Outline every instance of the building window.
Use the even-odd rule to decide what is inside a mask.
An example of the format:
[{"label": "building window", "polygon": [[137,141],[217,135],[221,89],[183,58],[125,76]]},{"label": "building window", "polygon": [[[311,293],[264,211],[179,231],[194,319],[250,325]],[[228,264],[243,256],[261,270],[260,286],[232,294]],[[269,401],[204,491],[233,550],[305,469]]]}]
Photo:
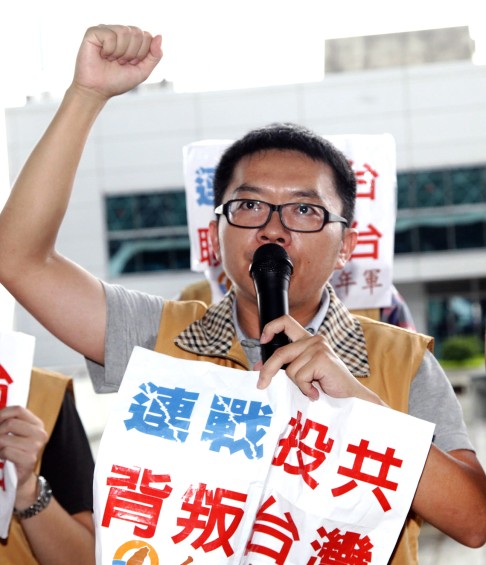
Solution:
[{"label": "building window", "polygon": [[486,220],[479,221],[462,224],[455,224],[455,245],[456,249],[463,249],[486,248]]},{"label": "building window", "polygon": [[415,204],[417,208],[431,208],[440,206],[444,206],[449,202],[447,191],[447,178],[442,171],[424,171],[418,172],[414,175]]},{"label": "building window", "polygon": [[160,192],[141,193],[107,196],[105,202],[108,233],[108,243],[110,276],[116,276],[127,273],[190,269],[190,242],[188,233],[185,191],[179,189]]},{"label": "building window", "polygon": [[426,171],[405,172],[397,174],[397,217],[395,239],[395,253],[422,253],[462,249],[484,248],[486,240],[486,166]]},{"label": "building window", "polygon": [[428,333],[435,338],[434,349],[436,354],[440,359],[444,342],[449,338],[461,336],[475,337],[479,343],[483,342],[486,329],[486,279],[477,279],[473,280],[455,280],[427,283],[426,288],[428,299]]},{"label": "building window", "polygon": [[452,205],[474,204],[486,202],[486,168],[475,167],[470,169],[462,168],[450,171],[450,178],[453,189],[452,194]]},{"label": "building window", "polygon": [[437,226],[422,226],[418,228],[418,233],[419,251],[423,253],[430,252],[446,251],[446,250],[450,249],[450,240],[449,227],[447,226],[435,225]]}]

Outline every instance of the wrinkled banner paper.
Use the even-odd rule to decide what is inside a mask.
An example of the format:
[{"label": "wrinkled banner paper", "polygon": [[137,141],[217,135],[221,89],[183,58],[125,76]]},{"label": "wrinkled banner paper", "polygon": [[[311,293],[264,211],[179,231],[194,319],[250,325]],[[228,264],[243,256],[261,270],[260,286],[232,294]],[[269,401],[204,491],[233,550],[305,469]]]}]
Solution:
[{"label": "wrinkled banner paper", "polygon": [[94,486],[98,565],[173,564],[316,564],[327,561],[322,558],[339,550],[341,557],[347,552],[361,563],[386,564],[402,528],[428,453],[434,425],[416,418],[357,399],[335,399],[322,394],[317,402],[310,402],[281,370],[266,391],[256,389],[258,373],[220,367],[211,363],[180,360],[135,347],[101,442],[97,458]]},{"label": "wrinkled banner paper", "polygon": [[[5,331],[0,333],[0,410],[7,406],[17,405],[26,406],[29,390],[35,343],[35,337],[19,332],[11,332]],[[0,460],[0,537],[5,540],[8,536],[9,527],[13,510],[17,485],[17,475],[14,465],[9,461]]]}]

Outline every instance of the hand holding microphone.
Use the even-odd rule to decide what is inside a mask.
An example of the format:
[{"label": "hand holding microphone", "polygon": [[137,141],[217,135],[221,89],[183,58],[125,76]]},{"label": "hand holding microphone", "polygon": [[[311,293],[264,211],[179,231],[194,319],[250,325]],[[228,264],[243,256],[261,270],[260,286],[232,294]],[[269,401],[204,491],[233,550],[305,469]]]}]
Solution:
[{"label": "hand holding microphone", "polygon": [[[260,321],[260,331],[269,322],[288,313],[288,288],[293,268],[293,264],[284,248],[274,243],[269,243],[260,247],[255,251],[252,263],[250,267],[250,273],[256,290]],[[262,344],[262,357],[263,363],[271,356],[276,349],[290,343],[289,338],[283,333],[278,333],[268,344]]]},{"label": "hand holding microphone", "polygon": [[[288,330],[292,336],[292,340],[283,332],[276,334],[267,344],[261,344],[263,362],[265,363],[278,348],[293,342],[293,351],[291,357],[295,360],[300,356],[304,361],[296,362],[297,368],[286,371],[289,377],[310,400],[319,399],[319,389],[336,398],[355,397],[377,403],[382,403],[378,396],[362,385],[350,372],[342,361],[334,352],[322,335],[312,335],[295,320],[288,320]],[[269,243],[260,247],[255,251],[250,271],[256,290],[260,322],[260,331],[268,323],[288,313],[288,287],[293,269],[293,265],[285,250],[280,245]],[[270,363],[260,369],[258,388],[264,389],[269,385],[278,368],[287,369],[287,364],[277,367]]]}]

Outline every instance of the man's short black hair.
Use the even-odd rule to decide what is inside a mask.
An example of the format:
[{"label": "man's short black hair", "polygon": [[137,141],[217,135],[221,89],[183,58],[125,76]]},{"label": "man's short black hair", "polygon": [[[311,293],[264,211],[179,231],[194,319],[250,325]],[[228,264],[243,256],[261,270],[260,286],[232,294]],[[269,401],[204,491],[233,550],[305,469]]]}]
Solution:
[{"label": "man's short black hair", "polygon": [[315,161],[320,161],[330,166],[333,171],[336,191],[342,202],[342,214],[350,226],[353,219],[356,195],[356,179],[348,160],[332,143],[305,127],[290,123],[274,123],[267,126],[252,130],[228,147],[221,157],[216,169],[214,179],[214,206],[218,207],[222,203],[225,192],[232,178],[235,168],[242,158],[256,153],[270,150],[295,151],[302,153]]}]

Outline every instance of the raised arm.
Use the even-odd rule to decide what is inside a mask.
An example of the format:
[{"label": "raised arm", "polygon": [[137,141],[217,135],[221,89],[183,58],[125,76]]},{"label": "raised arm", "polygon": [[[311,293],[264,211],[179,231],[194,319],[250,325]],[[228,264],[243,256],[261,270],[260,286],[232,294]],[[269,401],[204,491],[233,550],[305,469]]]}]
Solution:
[{"label": "raised arm", "polygon": [[128,91],[146,80],[162,57],[161,38],[134,27],[101,25],[87,29],[78,53],[73,80],[53,120],[26,162],[0,215],[0,281],[24,307],[52,333],[68,345],[82,354],[100,363],[104,362],[105,298],[101,284],[95,277],[57,252],[55,248],[57,235],[67,208],[75,176],[89,132],[99,113],[110,98]]}]

